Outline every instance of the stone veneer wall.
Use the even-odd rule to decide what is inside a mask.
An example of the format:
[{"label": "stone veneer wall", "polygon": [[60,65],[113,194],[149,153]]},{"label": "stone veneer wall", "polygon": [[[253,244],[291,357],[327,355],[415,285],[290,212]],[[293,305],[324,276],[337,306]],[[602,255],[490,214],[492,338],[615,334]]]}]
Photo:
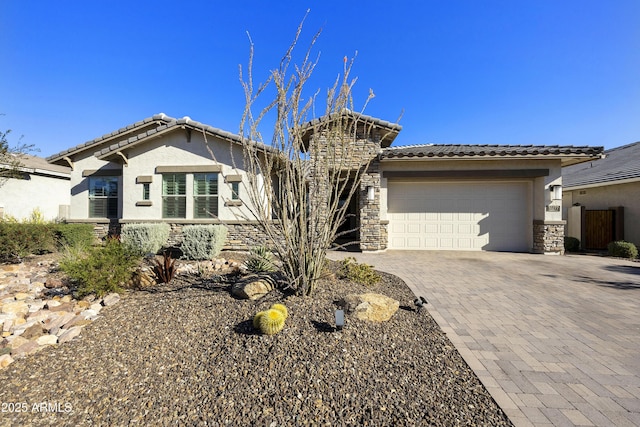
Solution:
[{"label": "stone veneer wall", "polygon": [[[227,238],[223,250],[236,250],[247,251],[256,246],[269,246],[267,236],[256,222],[248,222],[242,223],[236,222],[230,223],[219,223],[228,229]],[[189,224],[180,224],[172,223],[170,232],[169,245],[179,245],[182,241],[182,227]]]},{"label": "stone veneer wall", "polygon": [[533,253],[552,254],[564,254],[564,232],[566,221],[552,221],[534,220],[533,227]]},{"label": "stone veneer wall", "polygon": [[[342,142],[347,141],[349,145],[346,151],[350,157],[343,168],[347,174],[349,170],[355,170],[368,164],[367,170],[363,174],[359,190],[354,195],[359,200],[359,216],[358,220],[360,249],[364,251],[374,251],[386,249],[387,243],[386,225],[381,224],[380,215],[380,177],[378,156],[382,135],[380,130],[361,123],[354,140],[341,139]],[[312,137],[311,144],[320,144],[319,156],[323,157],[328,155],[327,149],[332,145],[327,139],[331,136],[321,133]],[[374,186],[374,201],[367,200],[367,186]],[[318,211],[322,211],[322,203],[318,203],[314,208]],[[311,186],[309,194],[314,194],[314,190]],[[339,150],[345,146],[338,143]],[[319,194],[321,199],[324,194]]]},{"label": "stone veneer wall", "polygon": [[[223,249],[228,250],[241,250],[245,251],[257,246],[267,245],[268,240],[266,235],[255,222],[232,222],[223,224],[228,228],[227,240]],[[94,222],[94,233],[97,238],[102,239],[110,235],[120,235],[121,224],[114,222]],[[167,245],[179,245],[182,241],[182,228],[186,225],[192,225],[187,223],[169,223],[170,227],[170,236]]]}]

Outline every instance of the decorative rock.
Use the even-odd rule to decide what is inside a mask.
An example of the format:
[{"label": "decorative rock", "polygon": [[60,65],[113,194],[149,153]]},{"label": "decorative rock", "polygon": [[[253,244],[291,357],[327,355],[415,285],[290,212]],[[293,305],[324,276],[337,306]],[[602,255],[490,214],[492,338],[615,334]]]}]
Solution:
[{"label": "decorative rock", "polygon": [[43,327],[39,324],[35,324],[25,329],[24,333],[21,336],[26,339],[30,339],[37,338],[43,335],[45,331],[44,331]]},{"label": "decorative rock", "polygon": [[81,315],[76,315],[67,323],[64,326],[65,329],[69,329],[74,326],[84,326],[92,322],[90,320],[86,320],[86,318]]},{"label": "decorative rock", "polygon": [[30,297],[30,294],[23,292],[19,292],[14,295],[14,299],[17,301],[23,301]]},{"label": "decorative rock", "polygon": [[53,345],[57,343],[58,341],[58,337],[54,335],[43,335],[36,339],[37,344],[41,346],[49,345]]},{"label": "decorative rock", "polygon": [[20,271],[24,266],[23,262],[19,264],[14,264],[0,265],[0,271],[7,273],[14,273]]},{"label": "decorative rock", "polygon": [[28,303],[29,309],[29,313],[33,313],[37,312],[43,308],[44,308],[45,303],[42,299],[38,299]]},{"label": "decorative rock", "polygon": [[98,314],[98,312],[92,309],[87,309],[80,312],[79,316],[80,316],[84,319],[95,318]]},{"label": "decorative rock", "polygon": [[57,312],[61,311],[72,312],[74,309],[74,304],[71,302],[66,302],[56,306],[49,306],[49,310],[53,312]]},{"label": "decorative rock", "polygon": [[120,298],[120,295],[116,293],[110,293],[103,298],[102,304],[105,306],[110,306],[114,305],[119,302]]},{"label": "decorative rock", "polygon": [[383,295],[374,293],[368,293],[359,295],[351,294],[344,298],[341,304],[348,313],[355,312],[356,317],[361,320],[377,322],[381,322],[388,321],[399,308],[399,303],[398,301]]},{"label": "decorative rock", "polygon": [[44,284],[45,287],[49,289],[63,287],[64,285],[62,281],[56,278],[47,278]]},{"label": "decorative rock", "polygon": [[92,304],[88,301],[82,300],[80,302],[79,300],[76,304],[77,307],[83,309],[88,309],[91,305]]},{"label": "decorative rock", "polygon": [[12,355],[15,359],[15,357],[22,357],[36,352],[41,349],[36,341],[28,341],[12,351]]},{"label": "decorative rock", "polygon": [[71,301],[72,300],[72,296],[70,295],[66,295],[62,297],[60,301],[63,303],[67,303]]},{"label": "decorative rock", "polygon": [[5,338],[8,344],[7,347],[11,348],[12,350],[17,348],[28,342],[29,342],[29,340],[19,336],[13,336]]},{"label": "decorative rock", "polygon": [[93,303],[95,304],[90,304],[92,305],[88,308],[91,310],[95,311],[97,315],[99,313],[103,306],[99,303]]},{"label": "decorative rock", "polygon": [[6,368],[9,364],[13,363],[14,359],[8,354],[5,354],[0,356],[0,369],[2,369]]},{"label": "decorative rock", "polygon": [[81,334],[82,328],[81,326],[75,326],[67,330],[58,337],[58,343],[62,344],[62,343],[70,341],[74,338]]},{"label": "decorative rock", "polygon": [[23,301],[13,301],[15,302],[11,302],[3,304],[2,309],[2,313],[9,313],[24,314],[28,313],[28,305]]},{"label": "decorative rock", "polygon": [[60,316],[50,318],[46,321],[44,326],[46,330],[52,331],[55,328],[60,328],[69,322],[75,317],[74,313],[64,312],[59,315]]},{"label": "decorative rock", "polygon": [[62,303],[56,300],[50,300],[46,302],[46,307],[50,309],[50,311],[52,307],[56,307],[61,305]]},{"label": "decorative rock", "polygon": [[250,275],[243,281],[235,283],[232,287],[232,294],[238,298],[245,299],[256,300],[264,296],[274,289],[275,285],[275,281],[269,276],[264,276]]}]

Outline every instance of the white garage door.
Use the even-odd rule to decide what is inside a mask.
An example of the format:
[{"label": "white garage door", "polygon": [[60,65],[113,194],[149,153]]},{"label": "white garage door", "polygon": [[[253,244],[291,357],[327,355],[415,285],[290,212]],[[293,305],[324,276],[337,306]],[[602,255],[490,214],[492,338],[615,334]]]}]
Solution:
[{"label": "white garage door", "polygon": [[406,249],[520,251],[525,252],[530,250],[532,233],[530,199],[530,185],[526,182],[452,182],[448,183],[418,182],[394,182],[389,180],[388,188],[389,248],[394,249]]}]

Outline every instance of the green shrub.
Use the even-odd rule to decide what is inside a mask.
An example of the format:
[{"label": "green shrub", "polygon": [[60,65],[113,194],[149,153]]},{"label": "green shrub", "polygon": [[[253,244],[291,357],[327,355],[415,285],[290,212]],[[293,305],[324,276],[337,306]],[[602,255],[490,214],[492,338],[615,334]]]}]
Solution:
[{"label": "green shrub", "polygon": [[225,242],[227,234],[227,228],[222,225],[193,225],[183,227],[183,241],[181,247],[184,258],[192,260],[200,260],[211,259],[219,254]]},{"label": "green shrub", "polygon": [[564,239],[564,247],[566,251],[571,252],[578,252],[580,249],[580,240],[574,237],[565,236]]},{"label": "green shrub", "polygon": [[54,224],[48,223],[28,223],[0,222],[0,260],[5,261],[17,261],[29,255],[51,252],[56,249],[55,241]]},{"label": "green shrub", "polygon": [[276,271],[276,267],[273,262],[273,257],[269,250],[265,246],[260,246],[251,249],[248,259],[245,261],[245,265],[248,271],[255,274],[260,273],[270,273]]},{"label": "green shrub", "polygon": [[170,226],[165,223],[143,223],[139,224],[124,224],[121,231],[121,240],[140,254],[145,255],[150,253],[155,254],[166,244],[170,233]]},{"label": "green shrub", "polygon": [[56,231],[55,231],[58,248],[75,247],[79,246],[84,247],[88,247],[93,245],[96,239],[93,230],[93,224],[74,224],[64,223],[56,225]]},{"label": "green shrub", "polygon": [[61,260],[60,267],[70,278],[78,282],[78,293],[80,297],[95,293],[99,298],[110,292],[121,292],[126,282],[130,280],[135,268],[140,263],[140,257],[129,246],[122,244],[116,239],[108,239],[104,247],[91,247],[83,255],[78,252],[70,252]]},{"label": "green shrub", "polygon": [[341,262],[340,272],[341,276],[359,284],[368,286],[372,286],[380,282],[381,276],[369,265],[362,263],[357,263],[354,257],[346,257]]},{"label": "green shrub", "polygon": [[638,250],[635,244],[629,242],[623,241],[615,241],[608,244],[608,252],[610,256],[625,258],[634,259],[638,257]]}]

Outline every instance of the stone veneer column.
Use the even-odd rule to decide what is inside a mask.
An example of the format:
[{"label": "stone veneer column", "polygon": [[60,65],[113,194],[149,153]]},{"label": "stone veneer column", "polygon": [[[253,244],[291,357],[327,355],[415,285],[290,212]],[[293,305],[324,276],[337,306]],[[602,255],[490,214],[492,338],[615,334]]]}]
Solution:
[{"label": "stone veneer column", "polygon": [[550,254],[564,254],[564,232],[566,221],[552,221],[534,220],[533,225],[533,253]]},{"label": "stone veneer column", "polygon": [[[359,195],[360,217],[360,249],[363,251],[376,251],[386,249],[387,245],[387,235],[386,224],[383,224],[380,219],[380,182],[379,161],[375,158],[370,164],[365,174],[363,174]],[[374,200],[368,200],[368,193],[367,189],[370,185],[374,188]]]}]

